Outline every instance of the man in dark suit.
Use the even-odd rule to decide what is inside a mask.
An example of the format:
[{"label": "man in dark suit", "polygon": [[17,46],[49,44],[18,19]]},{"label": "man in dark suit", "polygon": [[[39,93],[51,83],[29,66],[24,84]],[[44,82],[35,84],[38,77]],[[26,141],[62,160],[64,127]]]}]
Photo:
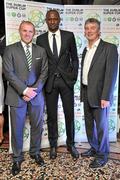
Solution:
[{"label": "man in dark suit", "polygon": [[46,17],[46,21],[48,28],[48,32],[45,33],[39,36],[38,37],[36,43],[41,46],[45,48],[47,53],[48,59],[48,78],[45,86],[46,98],[47,113],[48,117],[47,119],[48,129],[48,136],[50,144],[50,157],[51,159],[55,159],[57,155],[56,148],[57,148],[58,132],[57,114],[58,104],[58,98],[60,94],[64,111],[66,127],[67,141],[66,139],[67,147],[67,148],[70,152],[73,158],[78,158],[79,156],[78,152],[75,147],[74,144],[74,85],[77,79],[78,71],[78,62],[77,51],[76,47],[75,40],[73,33],[68,31],[64,31],[59,29],[60,18],[59,13],[55,10],[51,10],[47,12]]},{"label": "man in dark suit", "polygon": [[31,22],[27,21],[23,21],[20,25],[19,30],[21,41],[8,46],[5,51],[3,58],[3,68],[4,74],[8,82],[9,82],[7,90],[6,99],[6,104],[10,106],[11,126],[11,142],[13,154],[12,174],[15,175],[19,173],[21,169],[21,163],[23,160],[23,155],[22,151],[23,145],[23,131],[27,113],[30,120],[31,130],[30,128],[31,133],[30,138],[30,149],[29,151],[31,158],[35,159],[35,162],[40,165],[44,165],[44,161],[40,155],[40,149],[41,139],[43,120],[44,103],[43,90],[43,86],[47,78],[48,66],[47,56],[45,51],[43,48],[32,43],[32,40],[35,33],[35,27]]},{"label": "man in dark suit", "polygon": [[88,151],[82,153],[81,156],[86,157],[95,156],[95,159],[88,165],[92,168],[97,168],[103,166],[107,163],[108,159],[109,149],[109,140],[108,135],[109,137],[108,126],[108,118],[109,106],[111,105],[113,96],[113,92],[116,80],[117,73],[118,59],[117,47],[114,45],[103,41],[100,37],[100,23],[97,19],[91,18],[85,21],[85,35],[88,41],[88,46],[84,49],[83,54],[81,65],[81,99],[84,103],[84,107],[85,123],[86,130],[88,141],[91,147]]}]

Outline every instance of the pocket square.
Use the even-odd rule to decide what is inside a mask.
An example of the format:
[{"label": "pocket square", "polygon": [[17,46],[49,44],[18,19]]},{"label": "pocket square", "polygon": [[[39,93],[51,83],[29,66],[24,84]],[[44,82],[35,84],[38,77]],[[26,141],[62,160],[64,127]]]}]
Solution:
[{"label": "pocket square", "polygon": [[41,57],[37,57],[34,59],[39,60],[41,59]]}]

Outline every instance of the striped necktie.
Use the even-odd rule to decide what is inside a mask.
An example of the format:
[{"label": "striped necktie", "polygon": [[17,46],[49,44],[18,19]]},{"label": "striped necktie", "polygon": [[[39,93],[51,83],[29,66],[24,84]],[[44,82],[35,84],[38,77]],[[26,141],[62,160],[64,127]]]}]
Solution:
[{"label": "striped necktie", "polygon": [[29,72],[31,70],[32,60],[32,56],[29,49],[30,46],[28,45],[26,45],[26,54],[28,67]]}]

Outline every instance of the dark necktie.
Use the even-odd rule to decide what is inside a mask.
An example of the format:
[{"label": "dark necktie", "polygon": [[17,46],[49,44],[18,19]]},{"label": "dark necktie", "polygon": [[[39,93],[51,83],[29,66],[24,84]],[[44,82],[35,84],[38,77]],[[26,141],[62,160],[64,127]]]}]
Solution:
[{"label": "dark necktie", "polygon": [[26,44],[27,49],[26,47],[26,55],[27,59],[28,69],[30,72],[32,63],[32,58],[29,48],[31,46],[27,45]]},{"label": "dark necktie", "polygon": [[58,59],[58,55],[57,46],[55,35],[57,34],[53,34],[53,52],[55,59]]}]

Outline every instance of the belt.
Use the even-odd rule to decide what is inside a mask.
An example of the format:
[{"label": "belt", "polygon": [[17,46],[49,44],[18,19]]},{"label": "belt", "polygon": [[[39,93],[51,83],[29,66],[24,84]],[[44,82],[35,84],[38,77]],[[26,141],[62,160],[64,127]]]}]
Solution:
[{"label": "belt", "polygon": [[56,73],[53,75],[57,78],[60,78],[61,76],[61,74],[60,73]]}]

